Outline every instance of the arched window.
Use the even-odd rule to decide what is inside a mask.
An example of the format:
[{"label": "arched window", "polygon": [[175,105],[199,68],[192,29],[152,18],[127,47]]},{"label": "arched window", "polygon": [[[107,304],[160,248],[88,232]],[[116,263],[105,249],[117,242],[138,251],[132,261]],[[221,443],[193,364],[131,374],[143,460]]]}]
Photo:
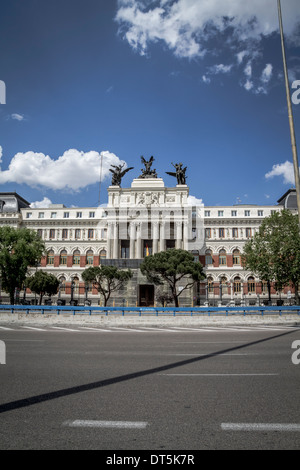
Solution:
[{"label": "arched window", "polygon": [[100,263],[102,259],[106,259],[106,250],[102,249],[100,252]]},{"label": "arched window", "polygon": [[65,293],[66,284],[66,280],[64,276],[61,276],[59,279],[60,284],[59,288],[61,293]]},{"label": "arched window", "polygon": [[54,264],[54,252],[53,250],[49,250],[47,253],[47,264],[52,265]]},{"label": "arched window", "polygon": [[235,249],[233,252],[233,265],[240,265],[241,261],[240,252],[238,249]]},{"label": "arched window", "polygon": [[67,263],[67,252],[66,250],[62,250],[60,253],[60,265],[66,265]]},{"label": "arched window", "polygon": [[255,293],[255,280],[253,276],[250,276],[248,279],[248,292],[251,293]]},{"label": "arched window", "polygon": [[214,293],[214,282],[212,277],[208,277],[207,280],[208,289],[208,293]]},{"label": "arched window", "polygon": [[205,265],[211,265],[213,264],[212,251],[210,250],[206,250],[205,255]]},{"label": "arched window", "polygon": [[227,264],[226,251],[223,249],[222,248],[219,252],[219,265],[223,265],[223,266]]},{"label": "arched window", "polygon": [[74,283],[74,293],[78,293],[79,291],[79,278],[76,276],[74,276],[72,280]]},{"label": "arched window", "polygon": [[241,281],[240,276],[239,278],[238,276],[234,278],[233,289],[234,287],[234,293],[240,293],[241,291]]},{"label": "arched window", "polygon": [[223,275],[220,279],[220,287],[222,295],[226,294],[228,293],[227,278],[224,276]]},{"label": "arched window", "polygon": [[88,250],[86,256],[86,264],[89,265],[93,265],[93,252],[92,250]]},{"label": "arched window", "polygon": [[79,250],[75,250],[73,254],[73,264],[75,265],[79,265],[80,263],[80,252]]}]

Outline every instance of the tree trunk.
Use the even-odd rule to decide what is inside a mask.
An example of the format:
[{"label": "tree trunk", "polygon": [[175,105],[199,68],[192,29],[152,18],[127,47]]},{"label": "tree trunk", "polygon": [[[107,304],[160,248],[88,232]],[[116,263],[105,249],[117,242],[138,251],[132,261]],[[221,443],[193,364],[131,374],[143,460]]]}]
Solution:
[{"label": "tree trunk", "polygon": [[14,305],[14,297],[15,289],[9,291],[10,303],[12,305]]},{"label": "tree trunk", "polygon": [[295,282],[294,284],[295,292],[295,304],[298,305],[299,305],[299,291],[298,293],[299,287],[299,282]]}]

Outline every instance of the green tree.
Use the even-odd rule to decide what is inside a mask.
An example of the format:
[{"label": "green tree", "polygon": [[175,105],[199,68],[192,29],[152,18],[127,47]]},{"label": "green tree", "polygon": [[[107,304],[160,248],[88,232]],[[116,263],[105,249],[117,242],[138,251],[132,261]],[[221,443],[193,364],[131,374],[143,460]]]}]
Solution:
[{"label": "green tree", "polygon": [[39,270],[32,276],[26,279],[25,283],[27,287],[29,287],[31,291],[39,295],[40,297],[39,301],[39,305],[41,305],[43,296],[46,294],[51,296],[57,293],[59,285],[59,280],[52,274],[47,273],[43,271]]},{"label": "green tree", "polygon": [[121,270],[114,266],[106,266],[103,265],[99,266],[92,266],[83,271],[82,275],[82,279],[87,283],[92,283],[97,289],[99,293],[103,296],[104,300],[104,305],[107,306],[107,303],[112,293],[113,292],[119,290],[127,281],[131,279],[133,275],[131,270]]},{"label": "green tree", "polygon": [[295,300],[298,305],[299,301],[299,294],[298,294],[300,275],[300,237],[298,221],[298,217],[287,210],[283,210],[280,212],[276,212],[264,220],[255,236],[244,245],[243,262],[245,269],[248,269],[257,274],[263,280],[267,281],[269,286],[272,281],[276,283],[277,288],[281,288],[291,283],[295,289]]},{"label": "green tree", "polygon": [[0,271],[3,289],[9,293],[10,303],[14,305],[14,296],[16,288],[22,289],[21,288],[26,278],[29,266],[36,266],[45,250],[44,244],[39,236],[35,231],[25,228],[0,227]]},{"label": "green tree", "polygon": [[[142,274],[146,276],[149,282],[160,285],[167,283],[170,289],[172,297],[174,301],[175,307],[179,307],[179,297],[185,290],[193,287],[195,283],[205,278],[206,277],[203,271],[203,267],[200,262],[195,262],[193,255],[187,251],[179,249],[170,249],[145,257],[145,258],[140,267]],[[178,289],[178,284],[180,281],[183,285],[181,290]]]}]

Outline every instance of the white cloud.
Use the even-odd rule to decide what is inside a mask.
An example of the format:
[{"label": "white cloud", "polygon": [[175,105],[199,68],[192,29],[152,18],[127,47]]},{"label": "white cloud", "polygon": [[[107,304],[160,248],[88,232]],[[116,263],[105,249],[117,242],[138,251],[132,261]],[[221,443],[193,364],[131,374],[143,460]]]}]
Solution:
[{"label": "white cloud", "polygon": [[229,73],[232,68],[232,63],[231,65],[217,64],[209,68],[210,73],[212,74]]},{"label": "white cloud", "polygon": [[295,184],[294,169],[293,165],[290,161],[286,161],[286,162],[279,164],[277,164],[273,165],[272,170],[268,172],[265,176],[267,179],[271,178],[275,176],[283,176],[284,182],[286,184]]},{"label": "white cloud", "polygon": [[254,85],[252,81],[248,79],[247,79],[245,83],[244,84],[244,88],[248,91],[252,89]]},{"label": "white cloud", "polygon": [[[176,56],[190,58],[204,56],[207,52],[207,42],[208,38],[216,37],[230,28],[232,32],[231,37],[237,41],[240,49],[241,42],[248,45],[249,41],[260,41],[263,36],[267,36],[278,31],[278,18],[276,2],[272,0],[251,0],[251,2],[243,2],[239,0],[158,0],[154,2],[147,0],[119,0],[116,19],[120,25],[120,32],[133,48],[142,54],[146,54],[150,44],[162,40]],[[293,38],[296,25],[300,18],[299,0],[290,0],[282,6],[284,21],[285,34],[289,39]],[[238,60],[242,61],[244,52],[239,52]]]},{"label": "white cloud", "polygon": [[195,196],[189,195],[187,199],[187,201],[188,205],[195,206],[203,206],[204,204],[203,205],[203,200],[201,199],[196,198]]},{"label": "white cloud", "polygon": [[36,153],[32,151],[28,151],[24,153],[17,153],[12,159],[7,170],[3,171],[0,170],[0,184],[11,182],[22,184],[26,184],[33,187],[43,186],[55,190],[70,190],[77,191],[87,186],[98,182],[100,177],[100,164],[102,155],[102,179],[112,176],[108,169],[113,165],[117,165],[124,163],[115,155],[106,150],[100,153],[96,151],[83,152],[75,149],[69,149],[55,160],[49,156],[42,153]]},{"label": "white cloud", "polygon": [[44,197],[42,201],[36,201],[30,204],[30,207],[33,208],[48,208],[52,203],[52,202],[49,198],[45,197]]},{"label": "white cloud", "polygon": [[244,70],[245,75],[250,78],[252,75],[252,66],[250,62],[248,62]]},{"label": "white cloud", "polygon": [[202,76],[202,81],[205,83],[209,84],[211,81],[211,79],[205,75]]},{"label": "white cloud", "polygon": [[17,113],[12,113],[10,117],[15,120],[21,121],[25,119],[24,117],[25,116]]},{"label": "white cloud", "polygon": [[262,82],[264,83],[268,83],[270,80],[272,76],[272,72],[273,68],[271,64],[266,64],[266,65],[262,73],[261,78]]}]

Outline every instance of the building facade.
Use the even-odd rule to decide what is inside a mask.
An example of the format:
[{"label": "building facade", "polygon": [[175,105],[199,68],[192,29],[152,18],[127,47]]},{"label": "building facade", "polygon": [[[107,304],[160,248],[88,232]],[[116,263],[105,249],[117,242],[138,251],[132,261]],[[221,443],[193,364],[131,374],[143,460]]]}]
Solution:
[{"label": "building facade", "polygon": [[[189,187],[184,183],[170,188],[166,187],[162,178],[149,176],[134,179],[129,188],[122,188],[120,184],[108,186],[108,204],[104,207],[68,208],[61,204],[51,205],[46,208],[34,208],[16,193],[0,193],[0,225],[9,225],[15,227],[25,227],[36,230],[46,245],[46,254],[37,268],[53,274],[60,280],[59,293],[52,298],[52,302],[75,303],[82,305],[87,301],[95,305],[104,305],[95,287],[85,285],[82,279],[82,272],[90,266],[113,265],[123,269],[132,269],[133,276],[123,289],[112,296],[108,305],[141,306],[159,305],[158,300],[163,289],[150,284],[138,269],[145,256],[172,248],[180,248],[190,251],[203,266],[207,278],[180,297],[180,306],[215,305],[258,305],[268,302],[267,286],[252,273],[244,270],[240,261],[244,244],[255,234],[264,218],[285,208],[296,212],[296,199],[295,190],[291,189],[280,198],[277,205],[252,205],[214,206],[194,205],[189,202]],[[272,300],[274,304],[281,299],[288,303],[292,295],[289,287],[278,293],[272,285]],[[28,291],[20,293],[20,298],[33,302],[35,296]],[[1,292],[3,302],[6,294]]]}]

